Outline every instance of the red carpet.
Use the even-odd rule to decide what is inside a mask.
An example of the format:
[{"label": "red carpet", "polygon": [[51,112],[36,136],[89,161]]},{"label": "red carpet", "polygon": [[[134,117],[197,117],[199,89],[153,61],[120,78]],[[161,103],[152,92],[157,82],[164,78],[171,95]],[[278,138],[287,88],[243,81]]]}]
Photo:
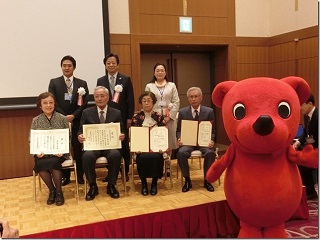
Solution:
[{"label": "red carpet", "polygon": [[309,219],[305,220],[296,220],[290,221],[286,223],[286,231],[288,235],[289,238],[319,238],[319,232],[318,227],[319,223],[318,218],[318,200],[314,200],[312,201],[308,201],[309,215]]},{"label": "red carpet", "polygon": [[239,231],[239,221],[233,213],[225,200],[221,201],[189,207],[142,215],[107,221],[84,225],[63,229],[22,236],[20,238],[205,238],[228,237],[235,237]]}]

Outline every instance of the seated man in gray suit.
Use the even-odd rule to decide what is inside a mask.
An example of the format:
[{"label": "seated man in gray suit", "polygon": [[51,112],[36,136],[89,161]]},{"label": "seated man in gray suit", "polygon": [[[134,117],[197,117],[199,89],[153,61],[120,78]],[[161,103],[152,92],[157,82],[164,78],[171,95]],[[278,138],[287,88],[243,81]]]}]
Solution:
[{"label": "seated man in gray suit", "polygon": [[[108,159],[108,166],[109,176],[107,188],[107,193],[113,198],[119,198],[119,193],[115,187],[117,179],[121,164],[121,154],[120,149],[110,149],[108,150],[85,151],[82,157],[83,167],[85,174],[90,186],[90,188],[85,198],[88,201],[93,200],[98,193],[98,188],[96,182],[95,162],[99,157],[103,156]],[[78,140],[82,143],[86,140],[83,136],[83,124],[95,124],[104,123],[119,122],[121,127],[121,132],[125,131],[124,130],[121,117],[121,112],[118,110],[108,106],[107,104],[109,100],[109,93],[108,89],[102,86],[97,86],[94,90],[93,94],[96,106],[89,108],[84,110],[80,122],[80,127],[78,133]],[[121,141],[124,140],[125,136],[124,134],[120,134],[119,138]]]},{"label": "seated man in gray suit", "polygon": [[197,150],[201,151],[202,155],[204,158],[204,186],[208,191],[213,192],[215,188],[205,179],[206,173],[210,166],[215,160],[214,143],[215,131],[213,127],[212,128],[211,140],[208,144],[208,147],[192,146],[184,146],[180,139],[181,133],[181,121],[184,120],[207,121],[211,121],[214,122],[214,114],[212,108],[206,107],[201,105],[202,97],[202,90],[197,87],[192,87],[188,89],[187,94],[188,100],[191,106],[186,107],[179,110],[179,114],[178,118],[176,134],[178,142],[179,148],[177,156],[178,163],[185,181],[182,192],[187,192],[192,186],[190,175],[188,160],[190,157],[192,151]]}]

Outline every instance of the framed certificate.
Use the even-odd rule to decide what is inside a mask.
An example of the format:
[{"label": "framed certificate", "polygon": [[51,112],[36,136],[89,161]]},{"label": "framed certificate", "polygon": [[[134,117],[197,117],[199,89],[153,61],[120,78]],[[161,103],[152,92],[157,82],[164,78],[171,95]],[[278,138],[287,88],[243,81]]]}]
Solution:
[{"label": "framed certificate", "polygon": [[181,120],[181,134],[180,139],[183,144],[183,145],[208,147],[209,142],[210,144],[212,133],[212,122],[210,121],[203,121],[185,120]]},{"label": "framed certificate", "polygon": [[63,129],[41,130],[35,130],[31,129],[30,136],[30,154],[38,154],[42,153],[47,154],[60,154],[69,153],[69,128],[65,128],[67,129]]},{"label": "framed certificate", "polygon": [[136,127],[132,126],[130,129],[130,151],[133,152],[160,152],[160,149],[163,153],[164,152],[168,150],[168,129],[166,126],[156,127]]},{"label": "framed certificate", "polygon": [[83,142],[85,151],[90,150],[100,150],[115,149],[119,149],[122,147],[121,142],[122,141],[118,139],[121,133],[120,127],[120,123],[106,123],[104,124],[89,124],[83,125],[83,136],[85,137],[85,141]]}]

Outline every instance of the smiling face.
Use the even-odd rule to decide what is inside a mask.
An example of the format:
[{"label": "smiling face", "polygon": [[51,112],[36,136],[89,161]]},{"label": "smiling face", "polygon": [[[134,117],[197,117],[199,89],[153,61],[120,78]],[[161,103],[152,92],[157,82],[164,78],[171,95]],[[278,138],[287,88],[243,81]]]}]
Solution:
[{"label": "smiling face", "polygon": [[223,100],[222,110],[224,125],[227,133],[232,143],[236,144],[239,148],[246,152],[259,153],[271,153],[291,143],[296,132],[300,117],[300,106],[298,97],[294,89],[286,83],[275,79],[251,79],[243,80],[237,83],[228,91]]},{"label": "smiling face", "polygon": [[116,58],[112,56],[112,57],[107,58],[105,65],[105,67],[109,74],[113,75],[117,72],[119,68],[119,63],[118,65],[117,60]]},{"label": "smiling face", "polygon": [[64,60],[61,65],[62,71],[64,76],[68,77],[69,79],[72,76],[75,69],[75,67],[74,67],[72,62],[69,60]]},{"label": "smiling face", "polygon": [[166,75],[166,71],[164,66],[163,65],[158,65],[155,69],[154,71],[154,75],[157,80],[157,81],[161,81],[164,80],[164,79]]},{"label": "smiling face", "polygon": [[40,107],[43,112],[46,116],[51,116],[54,110],[55,106],[55,102],[53,98],[54,97],[49,96],[48,97],[41,100],[41,104]]}]

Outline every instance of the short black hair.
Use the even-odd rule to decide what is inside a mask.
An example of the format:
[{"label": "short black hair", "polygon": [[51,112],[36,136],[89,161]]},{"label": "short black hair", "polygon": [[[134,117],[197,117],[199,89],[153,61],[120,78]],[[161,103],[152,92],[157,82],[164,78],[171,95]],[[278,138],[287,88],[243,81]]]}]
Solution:
[{"label": "short black hair", "polygon": [[118,55],[111,53],[109,53],[103,60],[104,65],[106,65],[106,63],[107,59],[111,57],[115,57],[117,64],[118,66],[120,62],[119,59]]},{"label": "short black hair", "polygon": [[154,105],[157,101],[157,99],[154,93],[149,91],[144,91],[139,97],[139,103],[142,104],[142,101],[143,97],[147,96],[151,97],[151,98],[153,102]]},{"label": "short black hair", "polygon": [[74,68],[76,68],[76,61],[72,56],[68,55],[67,55],[65,56],[61,59],[60,67],[61,66],[62,68],[62,65],[63,61],[68,60],[70,60],[72,63]]},{"label": "short black hair", "polygon": [[307,103],[311,102],[314,106],[314,102],[315,102],[313,94],[312,93],[306,102]]}]

